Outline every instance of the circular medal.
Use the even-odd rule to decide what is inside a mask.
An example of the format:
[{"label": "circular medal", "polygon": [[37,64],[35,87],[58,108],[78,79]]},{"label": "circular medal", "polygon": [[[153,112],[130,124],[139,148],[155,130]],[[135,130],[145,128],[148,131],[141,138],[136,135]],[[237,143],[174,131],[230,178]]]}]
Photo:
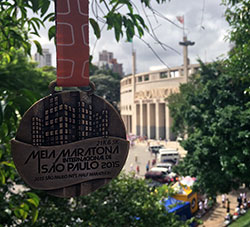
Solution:
[{"label": "circular medal", "polygon": [[126,132],[124,124],[120,116],[111,104],[99,96],[85,92],[77,91],[66,91],[52,94],[38,101],[25,113],[21,122],[15,138],[11,143],[12,156],[18,172],[27,184],[32,188],[46,191],[50,194],[61,197],[68,197],[85,195],[108,183],[112,178],[116,177],[124,166],[128,153],[129,147],[129,143],[126,139]]}]

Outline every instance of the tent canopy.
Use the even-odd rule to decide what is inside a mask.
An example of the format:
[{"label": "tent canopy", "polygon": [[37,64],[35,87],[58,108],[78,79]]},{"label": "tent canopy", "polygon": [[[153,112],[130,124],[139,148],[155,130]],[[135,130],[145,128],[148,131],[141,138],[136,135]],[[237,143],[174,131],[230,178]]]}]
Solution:
[{"label": "tent canopy", "polygon": [[180,216],[180,219],[184,221],[191,218],[192,216],[190,208],[190,202],[185,201],[181,201],[173,198],[172,197],[168,197],[168,198],[164,200],[164,204],[166,209],[169,213],[171,213],[175,212],[175,214]]},{"label": "tent canopy", "polygon": [[189,206],[190,204],[189,202],[181,201],[171,197],[167,197],[169,198],[165,199],[164,204],[168,212],[171,213],[176,211],[186,206]]}]

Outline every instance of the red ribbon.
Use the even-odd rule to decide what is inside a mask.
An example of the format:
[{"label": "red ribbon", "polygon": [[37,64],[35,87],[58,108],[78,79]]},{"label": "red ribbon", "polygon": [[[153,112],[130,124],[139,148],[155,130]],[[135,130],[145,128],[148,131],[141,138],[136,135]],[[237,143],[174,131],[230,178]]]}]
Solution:
[{"label": "red ribbon", "polygon": [[57,85],[63,87],[80,87],[89,85],[89,45],[88,14],[88,0],[56,0],[56,38],[57,60]]}]

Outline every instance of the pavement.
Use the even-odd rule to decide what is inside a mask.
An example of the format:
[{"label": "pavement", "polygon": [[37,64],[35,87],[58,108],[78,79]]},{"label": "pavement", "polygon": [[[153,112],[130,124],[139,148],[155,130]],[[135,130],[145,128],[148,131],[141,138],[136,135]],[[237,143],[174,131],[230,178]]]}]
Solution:
[{"label": "pavement", "polygon": [[[217,202],[213,209],[212,209],[206,214],[201,218],[203,220],[203,224],[199,226],[206,227],[220,227],[224,226],[224,219],[226,215],[226,208],[223,208],[221,197],[221,195],[217,196]],[[230,202],[230,213],[232,216],[238,204],[237,202],[237,198],[240,194],[244,192],[248,195],[246,196],[250,196],[250,191],[243,187],[235,191],[235,190],[229,193],[227,196]]]},{"label": "pavement", "polygon": [[[149,161],[150,163],[150,169],[152,166],[152,161],[156,158],[155,155],[151,155],[151,154],[148,150],[148,145],[146,141],[142,142],[136,142],[134,146],[130,148],[129,154],[126,162],[123,169],[127,174],[132,171],[136,171],[137,166],[139,166],[139,174],[135,174],[139,177],[144,178],[146,171],[146,166]],[[226,208],[223,208],[220,194],[217,198],[217,202],[215,206],[210,210],[201,218],[204,223],[200,227],[224,227],[224,219],[226,215]],[[242,188],[236,191],[233,191],[227,195],[230,201],[230,213],[233,214],[235,209],[237,205],[237,197],[240,193],[245,192],[250,196],[250,191],[246,191],[246,189]],[[180,146],[178,142],[153,141],[149,141],[151,145],[156,145],[163,144],[167,148],[177,148],[182,158],[186,155],[186,151]]]},{"label": "pavement", "polygon": [[152,162],[155,158],[157,160],[155,155],[150,153],[148,150],[148,143],[149,141],[150,145],[157,145],[161,144],[165,146],[165,148],[173,148],[178,149],[179,152],[181,157],[185,157],[186,151],[180,146],[178,142],[173,142],[157,141],[149,140],[147,143],[146,141],[142,142],[136,142],[134,146],[130,147],[129,154],[126,162],[123,168],[124,171],[127,172],[136,171],[137,166],[139,166],[140,171],[138,175],[139,176],[143,178],[146,172],[146,166],[149,161],[150,165],[149,168],[152,168]]}]

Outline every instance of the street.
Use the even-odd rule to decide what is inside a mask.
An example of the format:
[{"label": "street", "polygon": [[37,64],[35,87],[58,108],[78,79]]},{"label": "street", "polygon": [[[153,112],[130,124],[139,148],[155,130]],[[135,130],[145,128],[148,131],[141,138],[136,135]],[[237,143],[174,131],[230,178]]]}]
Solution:
[{"label": "street", "polygon": [[[130,148],[127,160],[123,168],[123,171],[124,169],[126,173],[133,171],[137,172],[136,171],[137,166],[139,166],[140,171],[139,176],[143,178],[146,172],[146,166],[149,160],[150,164],[149,168],[152,168],[152,160],[156,158],[154,154],[152,156],[151,154],[148,150],[147,142],[146,141],[142,142],[136,142],[134,146]],[[173,148],[178,149],[179,153],[180,153],[181,157],[184,157],[186,153],[183,149],[179,144],[178,142],[155,141],[152,140],[148,142],[152,145],[162,144],[167,148]]]}]

